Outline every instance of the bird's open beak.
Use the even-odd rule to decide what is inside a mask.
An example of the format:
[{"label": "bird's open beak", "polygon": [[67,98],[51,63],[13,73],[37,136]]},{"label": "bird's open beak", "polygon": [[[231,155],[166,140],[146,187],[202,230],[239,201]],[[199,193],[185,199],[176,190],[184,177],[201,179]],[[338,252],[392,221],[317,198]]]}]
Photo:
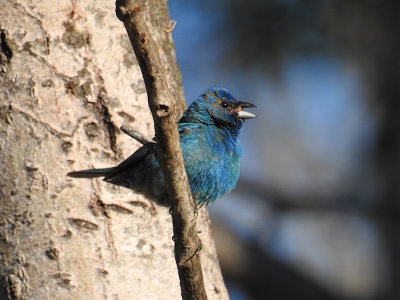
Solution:
[{"label": "bird's open beak", "polygon": [[254,104],[247,102],[245,102],[239,101],[239,105],[238,106],[235,110],[239,118],[244,119],[248,119],[257,117],[256,116],[256,115],[249,112],[243,110],[243,108],[247,108],[256,107]]}]

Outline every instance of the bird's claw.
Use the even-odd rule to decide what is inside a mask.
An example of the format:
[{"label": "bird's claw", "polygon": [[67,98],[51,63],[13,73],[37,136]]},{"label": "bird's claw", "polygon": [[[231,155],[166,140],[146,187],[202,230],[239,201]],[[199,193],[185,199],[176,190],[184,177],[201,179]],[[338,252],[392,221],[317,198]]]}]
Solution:
[{"label": "bird's claw", "polygon": [[193,255],[192,255],[185,261],[183,262],[186,263],[188,262],[201,251],[202,247],[202,243],[201,239],[198,239],[198,243],[195,251]]}]

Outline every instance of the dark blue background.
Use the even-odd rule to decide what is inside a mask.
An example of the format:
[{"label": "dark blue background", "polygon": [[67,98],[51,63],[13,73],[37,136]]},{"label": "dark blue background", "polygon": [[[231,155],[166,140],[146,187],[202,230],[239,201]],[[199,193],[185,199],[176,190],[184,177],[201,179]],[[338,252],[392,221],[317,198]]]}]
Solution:
[{"label": "dark blue background", "polygon": [[241,164],[241,179],[236,190],[209,207],[224,275],[232,299],[399,299],[399,244],[398,240],[399,190],[395,182],[400,180],[399,168],[391,166],[400,163],[398,123],[395,112],[399,105],[399,57],[399,34],[394,2],[364,1],[218,1],[174,1],[169,2],[171,19],[178,21],[173,33],[178,63],[183,75],[184,89],[188,104],[210,86],[224,86],[239,99],[255,103],[258,118],[247,121],[241,137],[244,152]]}]

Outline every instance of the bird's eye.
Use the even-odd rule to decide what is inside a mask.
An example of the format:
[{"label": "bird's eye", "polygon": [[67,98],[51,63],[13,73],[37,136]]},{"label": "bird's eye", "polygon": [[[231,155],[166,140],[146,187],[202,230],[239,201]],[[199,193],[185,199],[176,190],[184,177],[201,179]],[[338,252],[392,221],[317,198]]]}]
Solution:
[{"label": "bird's eye", "polygon": [[226,102],[222,102],[222,107],[227,108],[228,107],[228,103]]}]

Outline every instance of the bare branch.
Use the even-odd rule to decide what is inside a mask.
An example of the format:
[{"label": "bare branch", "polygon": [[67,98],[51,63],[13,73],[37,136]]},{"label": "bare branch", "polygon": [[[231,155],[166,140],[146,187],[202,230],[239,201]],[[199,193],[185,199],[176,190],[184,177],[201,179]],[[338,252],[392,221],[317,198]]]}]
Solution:
[{"label": "bare branch", "polygon": [[172,205],[171,210],[173,221],[175,249],[175,257],[178,269],[183,299],[207,299],[205,291],[199,255],[194,255],[198,250],[199,240],[194,219],[195,206],[191,195],[181,152],[179,135],[177,126],[176,103],[168,90],[165,73],[162,67],[158,48],[150,33],[149,28],[146,23],[146,1],[136,0],[116,0],[116,15],[124,23],[142,72],[147,92],[149,105],[154,119],[156,140],[157,139],[156,156],[162,170]]},{"label": "bare branch", "polygon": [[144,146],[145,146],[151,150],[154,151],[155,149],[155,145],[157,144],[155,140],[135,130],[129,126],[128,125],[124,125],[120,127],[120,130],[132,138],[139,142]]}]

